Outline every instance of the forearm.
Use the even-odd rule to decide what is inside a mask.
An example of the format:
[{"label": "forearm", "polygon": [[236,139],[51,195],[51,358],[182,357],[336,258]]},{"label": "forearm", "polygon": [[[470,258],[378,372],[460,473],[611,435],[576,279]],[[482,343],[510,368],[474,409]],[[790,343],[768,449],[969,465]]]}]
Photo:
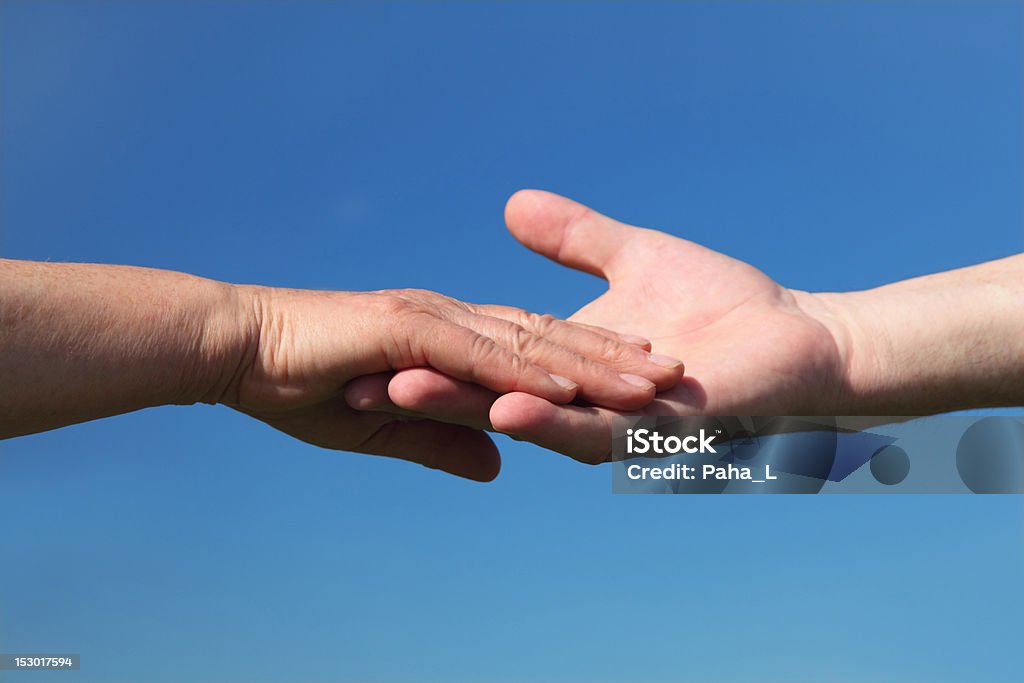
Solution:
[{"label": "forearm", "polygon": [[157,405],[218,401],[243,355],[245,313],[232,286],[179,273],[124,266],[24,262],[0,259],[0,438],[30,433]]},{"label": "forearm", "polygon": [[844,320],[845,332],[836,336],[844,352],[849,414],[924,414],[970,408],[1024,405],[1024,254],[975,266],[904,281],[871,290],[838,295],[823,295]]}]

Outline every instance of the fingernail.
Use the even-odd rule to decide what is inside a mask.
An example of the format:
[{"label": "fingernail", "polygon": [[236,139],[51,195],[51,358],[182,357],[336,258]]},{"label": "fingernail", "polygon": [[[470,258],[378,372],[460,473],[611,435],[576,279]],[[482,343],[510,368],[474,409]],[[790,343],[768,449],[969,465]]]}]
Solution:
[{"label": "fingernail", "polygon": [[630,374],[624,374],[619,375],[626,382],[645,390],[651,390],[655,389],[654,383],[641,376]]},{"label": "fingernail", "polygon": [[673,369],[682,366],[683,362],[680,360],[666,355],[651,353],[653,354],[649,354],[649,360],[653,363],[662,367]]},{"label": "fingernail", "polygon": [[650,340],[640,336],[627,334],[621,334],[619,335],[623,342],[630,344],[641,346],[649,347],[651,343]]},{"label": "fingernail", "polygon": [[551,373],[549,373],[551,378],[560,386],[567,390],[572,391],[577,389],[578,385],[573,381],[565,377],[561,376]]}]

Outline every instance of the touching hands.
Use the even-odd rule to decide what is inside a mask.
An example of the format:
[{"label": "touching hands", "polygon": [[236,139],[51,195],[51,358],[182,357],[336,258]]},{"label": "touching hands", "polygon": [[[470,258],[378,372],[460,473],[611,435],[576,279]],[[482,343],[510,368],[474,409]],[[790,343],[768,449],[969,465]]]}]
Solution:
[{"label": "touching hands", "polygon": [[623,410],[637,410],[680,381],[682,362],[649,354],[649,342],[581,323],[571,323],[505,306],[475,306],[428,291],[329,292],[232,285],[168,271],[132,267],[0,260],[0,417],[0,438],[31,433],[164,404],[224,403],[297,438],[323,447],[399,457],[474,479],[493,479],[501,465],[495,446],[481,430],[415,417],[362,410],[366,399],[352,379],[420,367],[495,395],[514,393],[542,397],[548,405],[564,405],[575,399]]},{"label": "touching hands", "polygon": [[668,234],[626,225],[546,191],[523,191],[508,200],[507,226],[524,245],[559,263],[607,279],[610,289],[565,321],[508,307],[466,304],[429,291],[328,292],[231,285],[168,271],[104,265],[0,261],[0,438],[22,435],[158,405],[222,402],[300,439],[323,447],[399,457],[474,479],[491,480],[501,467],[497,450],[483,430],[496,430],[594,464],[610,455],[612,418],[621,414],[700,415],[920,415],[963,408],[1022,405],[1024,393],[1024,255],[857,292],[816,294],[784,288],[750,265]]},{"label": "touching hands", "polygon": [[501,463],[495,446],[481,430],[408,416],[362,410],[364,399],[357,383],[342,394],[347,383],[358,376],[422,367],[494,395],[514,393],[540,397],[550,405],[563,405],[575,399],[624,410],[638,410],[650,402],[658,389],[675,387],[683,372],[681,361],[649,355],[647,340],[625,337],[599,327],[563,321],[510,307],[471,305],[430,291],[406,290],[361,293],[294,290],[247,287],[241,289],[254,312],[241,371],[227,384],[221,401],[302,440],[328,448],[399,457],[470,478],[488,480],[495,476]]},{"label": "touching hands", "polygon": [[527,247],[559,263],[609,280],[609,290],[569,318],[574,322],[637,332],[651,338],[654,352],[684,359],[688,376],[641,410],[615,410],[598,406],[556,405],[542,397],[515,392],[501,396],[426,369],[409,369],[391,377],[367,377],[356,381],[363,408],[429,415],[481,429],[493,429],[591,463],[604,462],[611,452],[611,418],[618,414],[717,415],[921,414],[964,407],[1013,404],[1021,399],[1024,362],[1021,278],[1024,262],[1018,257],[871,290],[846,294],[814,294],[784,288],[750,265],[669,234],[625,225],[563,197],[541,191],[523,191],[510,198],[505,212],[508,229]]}]

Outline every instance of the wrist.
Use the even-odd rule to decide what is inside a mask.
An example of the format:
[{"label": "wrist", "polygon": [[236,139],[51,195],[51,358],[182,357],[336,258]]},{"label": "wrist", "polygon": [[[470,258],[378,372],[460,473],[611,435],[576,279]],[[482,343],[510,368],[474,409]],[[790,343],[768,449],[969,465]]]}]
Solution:
[{"label": "wrist", "polygon": [[870,290],[841,293],[819,293],[812,295],[821,304],[817,319],[832,333],[839,359],[830,415],[906,415],[927,414],[954,409],[955,376],[943,345],[946,340],[927,329],[926,324],[936,324],[929,317],[939,315],[934,311],[913,310],[913,306],[924,303],[908,301],[898,292],[892,292],[892,285]]},{"label": "wrist", "polygon": [[211,404],[225,403],[230,405],[237,404],[242,378],[250,371],[259,348],[261,335],[260,306],[260,287],[232,284],[210,280],[204,282],[203,321],[195,356],[191,362],[192,370],[188,375],[193,379],[185,391],[190,403],[201,402]]},{"label": "wrist", "polygon": [[819,293],[812,295],[820,304],[819,314],[815,316],[830,332],[834,340],[839,360],[831,415],[863,415],[900,414],[899,404],[903,401],[900,375],[895,370],[894,348],[898,342],[891,335],[893,328],[885,323],[886,319],[875,290],[841,293]]},{"label": "wrist", "polygon": [[382,311],[368,304],[374,299],[361,294],[341,291],[318,291],[246,285],[229,285],[222,299],[223,305],[212,319],[209,334],[212,351],[209,355],[217,372],[203,399],[206,403],[221,403],[244,412],[274,413],[281,410],[292,411],[322,400],[356,376],[382,370],[372,345],[365,343],[369,330],[386,317]]},{"label": "wrist", "polygon": [[813,295],[827,312],[823,322],[833,334],[842,362],[837,415],[919,415],[973,408],[1020,405],[1024,383],[1024,327],[1021,313],[1024,301],[1011,259],[966,269],[903,281],[870,290],[838,294],[828,293]]}]

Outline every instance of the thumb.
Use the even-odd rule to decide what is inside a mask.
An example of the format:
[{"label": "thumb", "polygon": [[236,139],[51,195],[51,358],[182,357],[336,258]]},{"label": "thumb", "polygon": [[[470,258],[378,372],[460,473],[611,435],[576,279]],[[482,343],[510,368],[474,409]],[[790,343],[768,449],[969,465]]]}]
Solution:
[{"label": "thumb", "polygon": [[537,190],[519,190],[506,203],[505,216],[507,227],[516,239],[530,249],[565,266],[590,273],[608,280],[614,280],[617,267],[622,265],[622,257],[626,243],[635,236],[640,229],[616,221],[570,199],[548,192]]}]

